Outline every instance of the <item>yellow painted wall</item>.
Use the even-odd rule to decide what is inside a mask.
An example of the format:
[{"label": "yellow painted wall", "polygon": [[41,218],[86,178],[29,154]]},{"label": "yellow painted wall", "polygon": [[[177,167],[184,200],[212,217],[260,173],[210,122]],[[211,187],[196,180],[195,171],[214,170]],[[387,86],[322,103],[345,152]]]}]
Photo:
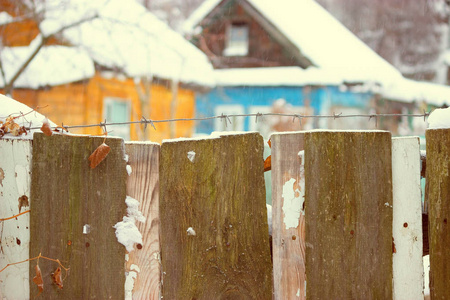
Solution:
[{"label": "yellow painted wall", "polygon": [[[135,84],[132,79],[121,80],[114,78],[108,79],[96,74],[92,79],[83,83],[73,83],[39,90],[17,89],[13,91],[13,98],[33,108],[39,106],[48,106],[38,110],[56,124],[73,125],[96,124],[104,121],[104,99],[110,97],[131,102],[130,121],[139,121],[143,115],[148,119],[156,120],[171,119],[171,114],[170,110],[172,98],[171,89],[162,85],[152,84],[150,93],[149,106],[143,113]],[[144,135],[143,125],[132,125],[130,131],[130,140],[148,140],[160,143],[163,139],[171,138],[169,123],[156,123],[156,132],[149,124]],[[194,118],[195,96],[193,91],[179,88],[176,103],[175,118]],[[194,130],[194,122],[175,122],[174,137],[190,137]],[[71,132],[97,135],[102,133],[102,129],[98,127],[93,128],[71,129]],[[114,131],[115,126],[107,127],[107,131]]]}]

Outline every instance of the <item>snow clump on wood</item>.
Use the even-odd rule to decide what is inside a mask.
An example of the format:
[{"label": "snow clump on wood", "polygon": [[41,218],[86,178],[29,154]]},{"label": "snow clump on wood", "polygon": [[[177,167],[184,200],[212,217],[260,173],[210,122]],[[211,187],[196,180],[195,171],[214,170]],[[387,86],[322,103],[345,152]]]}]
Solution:
[{"label": "snow clump on wood", "polygon": [[128,215],[123,217],[123,220],[119,222],[113,226],[116,230],[116,236],[119,243],[123,244],[126,248],[128,252],[134,251],[134,244],[143,244],[142,235],[139,231],[136,225],[136,221],[140,222],[145,223],[145,218],[139,210],[139,202],[135,199],[131,197],[127,196],[125,201],[128,207],[127,212]]}]

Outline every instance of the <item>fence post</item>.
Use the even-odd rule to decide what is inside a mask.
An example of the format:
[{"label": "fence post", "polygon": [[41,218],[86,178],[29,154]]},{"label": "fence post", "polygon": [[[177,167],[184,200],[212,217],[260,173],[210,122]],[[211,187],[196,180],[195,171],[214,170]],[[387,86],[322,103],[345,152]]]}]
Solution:
[{"label": "fence post", "polygon": [[304,202],[304,171],[302,162],[304,133],[271,134],[272,156],[272,227],[273,255],[274,299],[305,299],[305,219],[303,206]]},{"label": "fence post", "polygon": [[201,140],[175,140],[163,143],[161,149],[160,176],[161,188],[160,192],[161,250],[163,272],[162,283],[162,291],[164,299],[272,299],[272,269],[266,212],[263,163],[263,138],[257,133],[230,135]]},{"label": "fence post", "polygon": [[423,293],[422,224],[422,213],[420,179],[420,143],[418,137],[392,138],[392,161],[393,195],[393,239],[395,250],[393,254],[393,280],[394,295],[393,299],[423,299]]},{"label": "fence post", "polygon": [[[63,290],[52,284],[51,274],[58,267],[56,263],[40,259],[39,263],[44,283],[44,299],[86,299],[90,298],[109,299],[124,297],[125,272],[124,263],[125,248],[116,240],[114,225],[126,215],[126,166],[123,140],[109,137],[105,142],[112,148],[107,157],[94,169],[89,168],[88,156],[103,142],[104,138],[99,137],[56,135],[49,137],[35,132],[33,144],[30,229],[30,257],[36,256],[40,253],[47,257],[60,260],[62,264],[70,268],[70,272],[65,280]],[[31,298],[35,298],[38,294],[37,286],[30,280],[30,290]],[[30,265],[31,280],[35,273],[34,269],[37,261],[32,261]]]},{"label": "fence post", "polygon": [[305,133],[305,172],[306,198],[305,205],[306,227],[306,255],[307,299],[392,299],[392,183],[391,136],[389,132],[378,131],[344,132],[316,131]]},{"label": "fence post", "polygon": [[143,237],[143,245],[137,246],[135,250],[130,253],[126,266],[128,272],[135,272],[136,277],[132,294],[132,299],[159,299],[160,295],[160,274],[161,270],[160,266],[159,221],[159,165],[160,145],[149,143],[133,143],[125,143],[126,151],[128,158],[128,163],[131,168],[127,183],[127,195],[134,198],[140,202],[139,209],[146,218],[145,224],[140,222],[136,224]]},{"label": "fence post", "polygon": [[429,248],[430,246],[430,293],[431,299],[447,299],[450,280],[450,230],[449,226],[450,216],[450,178],[449,174],[450,166],[450,129],[428,129],[426,132],[427,167],[426,172],[426,177],[428,188]]},{"label": "fence post", "polygon": [[[32,142],[31,140],[5,139],[0,139],[0,218],[7,218],[25,211],[29,210],[30,197]],[[30,237],[29,224],[29,212],[18,217],[0,222],[1,229],[0,258],[0,270],[8,264],[24,261],[29,258],[29,241]],[[8,268],[0,273],[0,299],[25,299],[29,297],[29,277],[28,270],[29,268],[28,261]]]}]

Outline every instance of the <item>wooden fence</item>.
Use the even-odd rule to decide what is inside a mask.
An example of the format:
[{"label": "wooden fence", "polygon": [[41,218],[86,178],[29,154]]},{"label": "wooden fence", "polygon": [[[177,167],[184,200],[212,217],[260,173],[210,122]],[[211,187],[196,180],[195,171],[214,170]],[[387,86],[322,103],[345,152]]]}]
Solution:
[{"label": "wooden fence", "polygon": [[[0,273],[0,297],[8,299],[122,299],[423,299],[422,232],[419,139],[415,137],[391,138],[390,132],[376,131],[345,132],[314,131],[275,134],[271,136],[272,158],[272,246],[269,241],[265,194],[262,137],[256,133],[224,135],[206,139],[179,139],[165,142],[161,145],[149,143],[124,143],[121,139],[107,138],[105,142],[112,150],[94,170],[89,167],[88,157],[104,140],[98,137],[35,134],[33,141],[0,139],[0,218],[15,217],[1,222],[0,268],[10,265]],[[431,296],[435,299],[445,299],[450,281],[450,236],[447,222],[450,212],[449,190],[450,148],[450,130],[428,130],[427,135],[427,183],[430,230]],[[114,225],[123,220],[130,227],[136,226],[143,237],[129,254],[117,240]],[[146,218],[145,222],[133,221],[136,214],[125,202],[127,195],[139,201],[139,209]],[[36,264],[41,268],[43,291],[39,291]]]}]

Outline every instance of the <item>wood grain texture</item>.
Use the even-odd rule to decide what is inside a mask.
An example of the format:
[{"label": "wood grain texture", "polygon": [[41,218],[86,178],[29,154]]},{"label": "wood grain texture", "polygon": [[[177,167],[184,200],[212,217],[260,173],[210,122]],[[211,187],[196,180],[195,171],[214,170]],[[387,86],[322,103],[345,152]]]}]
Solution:
[{"label": "wood grain texture", "polygon": [[[94,169],[90,169],[88,157],[104,140],[100,137],[55,135],[48,137],[42,134],[34,133],[31,194],[32,201],[30,221],[31,225],[30,256],[36,256],[40,253],[45,256],[60,260],[65,266],[70,267],[70,273],[64,281],[64,287],[61,291],[52,282],[50,275],[57,268],[57,264],[41,259],[39,263],[44,281],[44,291],[40,298],[51,299],[115,299],[124,297],[125,272],[124,263],[125,248],[116,240],[114,225],[126,215],[126,163],[124,159],[124,141],[116,138],[107,138],[105,143],[112,148],[107,157]],[[38,291],[34,283],[30,280],[30,290],[31,298],[36,298]],[[83,227],[87,223],[90,227],[89,233],[83,235]],[[34,275],[35,260],[30,265],[31,279]]]},{"label": "wood grain texture", "polygon": [[420,143],[418,137],[409,137],[405,138],[392,138],[392,161],[393,195],[393,235],[396,252],[393,255],[393,270],[394,290],[393,299],[399,300],[406,299],[423,299],[423,262],[422,255],[423,251],[422,246],[422,209],[420,179]]},{"label": "wood grain texture", "polygon": [[450,223],[450,178],[449,174],[450,166],[450,129],[432,129],[426,131],[426,137],[427,165],[426,176],[428,187],[428,204],[430,267],[430,293],[431,299],[448,299],[450,282]]},{"label": "wood grain texture", "polygon": [[336,132],[318,131],[305,133],[305,158],[306,200],[305,205],[306,227],[306,255],[307,299],[392,299],[392,210],[391,133],[379,131],[369,132]]},{"label": "wood grain texture", "polygon": [[132,294],[132,299],[159,299],[160,295],[160,275],[161,271],[159,235],[160,222],[159,217],[159,165],[160,145],[156,144],[142,143],[126,143],[126,152],[129,156],[128,161],[132,171],[127,180],[127,195],[134,198],[140,202],[139,209],[147,219],[145,223],[138,222],[137,226],[143,237],[143,244],[130,253],[126,266],[128,272],[136,272],[136,265],[138,268],[137,276],[134,282],[134,288]]},{"label": "wood grain texture", "polygon": [[[0,139],[0,140],[0,218],[7,218],[25,211],[29,209],[31,176],[32,140]],[[29,222],[29,212],[16,218],[0,222],[0,270],[8,264],[23,261],[29,258],[29,241],[30,237]],[[29,298],[29,272],[28,274],[29,263],[25,262],[8,268],[0,273],[0,299],[25,299]]]},{"label": "wood grain texture", "polygon": [[[305,299],[305,219],[303,207],[304,199],[304,169],[302,163],[302,153],[298,154],[303,148],[304,132],[292,133],[275,134],[271,135],[272,153],[272,223],[273,257],[274,299]],[[294,218],[294,223],[292,224],[289,218]]]},{"label": "wood grain texture", "polygon": [[[247,134],[229,135],[213,139],[177,141],[163,143],[161,149],[160,180],[161,255],[163,268],[162,289],[164,299],[272,299],[272,265],[270,255],[263,168],[263,139],[257,132]],[[187,235],[189,226],[195,231],[195,235]]]}]

